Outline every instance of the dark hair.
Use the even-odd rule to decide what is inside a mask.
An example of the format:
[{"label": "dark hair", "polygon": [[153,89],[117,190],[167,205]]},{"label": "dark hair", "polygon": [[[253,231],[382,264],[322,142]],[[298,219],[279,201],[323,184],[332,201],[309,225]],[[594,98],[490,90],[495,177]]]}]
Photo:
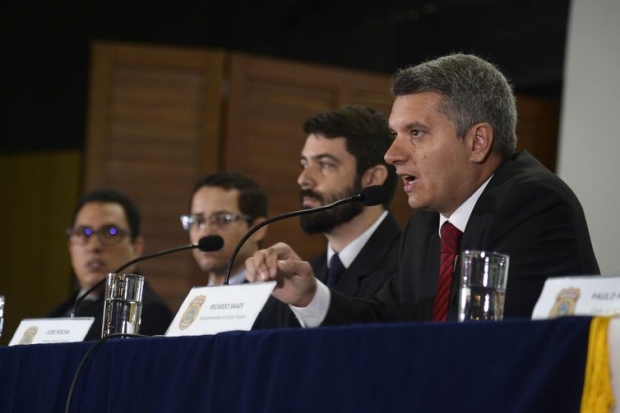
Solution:
[{"label": "dark hair", "polygon": [[356,170],[359,178],[368,169],[377,165],[383,165],[387,167],[388,175],[383,185],[388,189],[389,196],[383,205],[388,208],[396,190],[398,179],[394,167],[385,162],[384,156],[392,143],[392,139],[386,118],[378,111],[370,107],[354,105],[348,105],[335,110],[320,113],[306,120],[302,127],[305,134],[318,134],[330,139],[341,137],[346,138],[346,150],[356,158]]},{"label": "dark hair", "polygon": [[488,122],[494,130],[494,151],[504,157],[513,155],[517,143],[516,130],[517,114],[514,95],[510,84],[501,72],[492,64],[474,55],[453,54],[398,71],[392,78],[392,93],[395,97],[425,92],[436,92],[444,96],[444,101],[440,110],[454,125],[459,136],[463,137],[473,125],[479,122]]},{"label": "dark hair", "polygon": [[135,203],[128,197],[124,194],[116,190],[109,188],[100,188],[84,194],[78,201],[73,210],[71,222],[71,228],[75,223],[76,219],[79,212],[85,204],[92,203],[110,203],[119,204],[123,209],[129,226],[131,241],[135,241],[140,234],[140,223],[141,219],[139,210]]},{"label": "dark hair", "polygon": [[238,206],[241,213],[249,216],[253,219],[262,216],[267,217],[267,196],[262,190],[257,182],[243,174],[235,171],[220,171],[203,176],[197,181],[189,199],[188,210],[191,209],[192,200],[198,190],[206,186],[222,188],[226,190],[230,190],[235,189],[239,191]]}]

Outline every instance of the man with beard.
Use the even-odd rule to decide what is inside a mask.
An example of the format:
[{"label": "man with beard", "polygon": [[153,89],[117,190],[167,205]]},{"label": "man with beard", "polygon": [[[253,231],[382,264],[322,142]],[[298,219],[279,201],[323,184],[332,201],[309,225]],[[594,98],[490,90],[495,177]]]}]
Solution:
[{"label": "man with beard", "polygon": [[[230,171],[219,171],[202,177],[196,182],[189,201],[190,214],[181,215],[181,222],[184,229],[189,232],[190,242],[197,243],[203,236],[218,235],[224,239],[224,245],[219,251],[203,252],[195,248],[192,252],[198,265],[208,276],[207,284],[211,286],[223,284],[228,263],[231,255],[238,243],[250,228],[264,220],[267,214],[267,198],[257,182],[238,172]],[[245,282],[245,271],[244,260],[258,250],[260,243],[267,234],[267,228],[263,227],[251,236],[239,251],[230,273],[229,284],[239,284]]]},{"label": "man with beard", "polygon": [[[93,191],[81,197],[74,208],[71,224],[67,231],[69,252],[78,287],[69,299],[50,312],[49,317],[67,317],[71,314],[76,298],[102,280],[110,272],[141,255],[144,249],[144,241],[140,233],[140,214],[136,205],[125,195],[115,190],[106,188]],[[163,335],[172,321],[173,315],[164,301],[153,291],[145,279],[143,294],[143,304],[141,324],[139,333],[143,335]],[[103,295],[105,286],[84,298],[74,314],[78,317],[94,317],[95,320],[84,340],[93,340],[101,338],[104,300]],[[140,273],[135,265],[124,270],[125,273]]]},{"label": "man with beard", "polygon": [[[383,155],[392,142],[386,119],[377,110],[362,106],[346,106],[339,109],[321,113],[307,120],[302,127],[307,137],[300,158],[302,170],[298,178],[302,208],[314,208],[356,195],[365,187],[383,184],[388,190],[389,196],[383,205],[365,207],[359,203],[350,203],[325,211],[301,217],[301,227],[309,234],[323,233],[327,240],[327,250],[310,260],[315,276],[336,291],[349,296],[370,298],[397,268],[398,243],[402,227],[388,210],[397,185],[397,179],[394,169],[386,164]],[[271,297],[255,324],[254,328],[266,328],[299,326],[298,321],[287,306]]]}]

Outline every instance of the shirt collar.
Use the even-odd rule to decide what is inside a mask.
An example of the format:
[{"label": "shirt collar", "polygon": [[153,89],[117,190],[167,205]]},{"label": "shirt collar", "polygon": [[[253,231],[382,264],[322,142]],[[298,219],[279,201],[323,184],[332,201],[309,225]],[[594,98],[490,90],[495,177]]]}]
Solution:
[{"label": "shirt collar", "polygon": [[[385,211],[380,216],[368,229],[339,252],[339,257],[345,268],[349,267],[377,228],[385,218],[389,212]],[[327,253],[327,263],[335,253],[330,243],[328,244]]]},{"label": "shirt collar", "polygon": [[492,178],[491,176],[462,204],[459,206],[449,218],[440,214],[439,225],[438,231],[440,230],[442,225],[448,220],[457,228],[464,233],[469,219],[476,204],[482,193]]},{"label": "shirt collar", "polygon": [[[101,295],[100,291],[95,290],[88,294],[83,300],[86,301],[94,301],[98,300]],[[84,293],[86,293],[88,289],[80,289],[80,290],[76,296],[76,299],[81,297]]]}]

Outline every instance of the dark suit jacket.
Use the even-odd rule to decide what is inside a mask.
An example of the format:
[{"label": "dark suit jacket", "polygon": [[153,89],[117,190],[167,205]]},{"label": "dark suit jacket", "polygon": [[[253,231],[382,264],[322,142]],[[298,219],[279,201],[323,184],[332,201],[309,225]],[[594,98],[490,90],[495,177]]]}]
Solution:
[{"label": "dark suit jacket", "polygon": [[[143,304],[139,334],[148,336],[157,335],[163,335],[167,330],[173,319],[173,315],[171,311],[164,301],[150,288],[149,284],[145,280],[143,292]],[[94,317],[95,319],[84,340],[97,340],[101,338],[104,301],[103,295],[96,300],[85,300],[81,303],[76,312],[76,317]],[[75,291],[68,300],[58,306],[49,313],[47,317],[69,317],[73,307],[76,298],[79,291]]]},{"label": "dark suit jacket", "polygon": [[[368,298],[372,297],[398,268],[398,248],[400,236],[402,231],[400,225],[392,213],[388,214],[369,239],[351,265],[344,272],[334,287],[335,290],[348,296]],[[299,323],[288,306],[274,298],[270,297],[254,325],[253,329],[275,328],[282,327],[300,327]],[[312,258],[310,262],[316,277],[324,283],[327,276],[327,250]]]},{"label": "dark suit jacket", "polygon": [[[508,254],[510,258],[504,317],[530,317],[547,277],[600,274],[592,246],[583,210],[577,198],[568,186],[527,152],[523,151],[502,163],[476,203],[460,244],[460,249],[495,251]],[[439,259],[438,212],[415,211],[406,228],[400,250],[400,269],[371,301],[353,300],[334,292],[324,325],[357,322],[392,321],[422,321],[431,319],[433,302],[437,287]],[[450,320],[457,320],[458,294],[458,274],[455,274],[448,316]]]}]

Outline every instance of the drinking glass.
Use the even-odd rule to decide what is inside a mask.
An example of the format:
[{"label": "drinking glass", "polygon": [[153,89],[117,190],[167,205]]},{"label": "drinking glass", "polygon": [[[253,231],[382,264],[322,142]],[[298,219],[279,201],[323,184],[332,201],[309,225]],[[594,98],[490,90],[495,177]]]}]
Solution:
[{"label": "drinking glass", "polygon": [[461,261],[459,307],[459,322],[478,321],[503,320],[505,295],[508,276],[509,256],[503,253],[465,250]]},{"label": "drinking glass", "polygon": [[144,285],[144,276],[136,274],[107,273],[102,329],[102,338],[110,335],[119,333],[132,334],[138,334],[140,326],[142,309],[142,297]]}]

